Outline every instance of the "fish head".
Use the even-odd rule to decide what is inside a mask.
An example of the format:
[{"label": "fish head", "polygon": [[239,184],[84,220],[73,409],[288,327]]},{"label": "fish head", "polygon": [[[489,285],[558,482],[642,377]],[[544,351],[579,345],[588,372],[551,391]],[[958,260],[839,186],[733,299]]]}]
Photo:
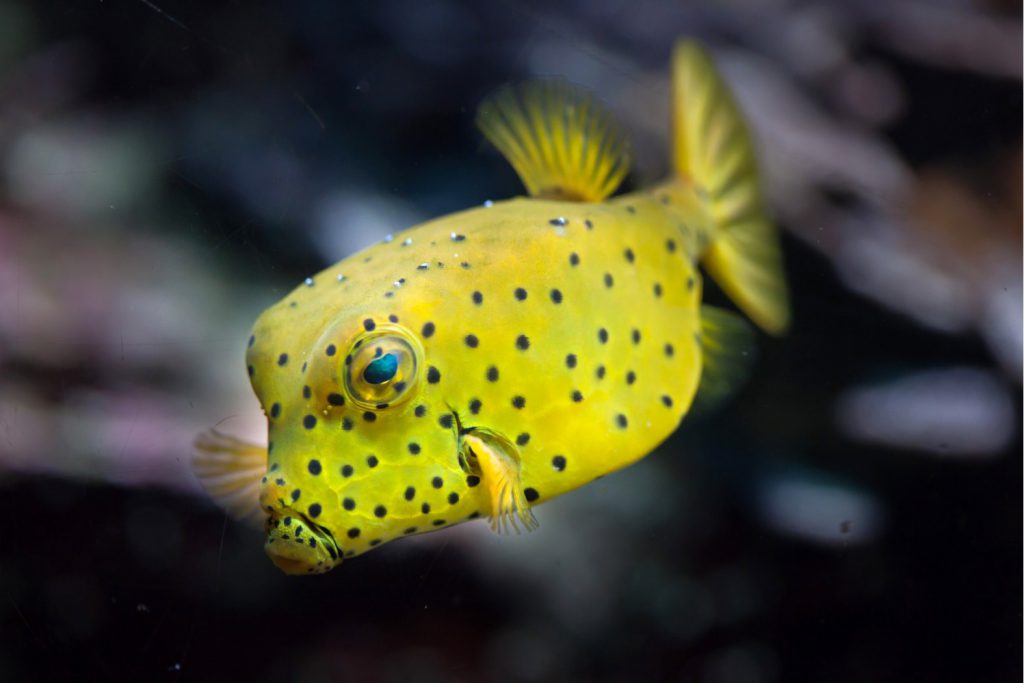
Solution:
[{"label": "fish head", "polygon": [[268,516],[266,550],[278,567],[289,573],[318,573],[331,569],[343,560],[395,538],[437,528],[466,518],[480,509],[468,492],[476,483],[459,455],[458,419],[449,411],[439,379],[439,371],[425,352],[422,325],[417,333],[400,322],[394,306],[382,310],[365,304],[332,309],[319,325],[313,315],[298,316],[295,306],[279,305],[267,310],[257,323],[248,357],[253,386],[268,418],[268,472],[262,484],[260,504]]}]

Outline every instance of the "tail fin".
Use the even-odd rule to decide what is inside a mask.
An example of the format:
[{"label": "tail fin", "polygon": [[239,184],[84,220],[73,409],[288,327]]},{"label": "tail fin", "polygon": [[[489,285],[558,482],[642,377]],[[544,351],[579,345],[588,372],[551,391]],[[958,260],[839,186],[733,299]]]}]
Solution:
[{"label": "tail fin", "polygon": [[783,334],[789,323],[788,296],[782,272],[781,254],[777,232],[765,213],[751,135],[733,97],[704,50],[693,41],[677,43],[673,55],[673,160],[675,170],[703,192],[708,210],[716,227],[711,244],[702,257],[705,269],[742,310],[760,327],[773,334]]}]

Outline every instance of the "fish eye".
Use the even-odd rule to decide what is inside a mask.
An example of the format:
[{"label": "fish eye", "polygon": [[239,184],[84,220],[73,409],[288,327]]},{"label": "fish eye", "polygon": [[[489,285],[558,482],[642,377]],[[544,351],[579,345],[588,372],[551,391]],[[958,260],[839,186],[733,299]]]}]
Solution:
[{"label": "fish eye", "polygon": [[396,355],[392,353],[387,353],[369,363],[363,371],[363,377],[366,382],[375,385],[385,383],[393,378],[397,372],[398,368],[398,361]]},{"label": "fish eye", "polygon": [[345,383],[348,394],[356,404],[368,409],[379,410],[392,406],[411,397],[419,375],[421,353],[406,331],[399,328],[391,329],[377,329],[355,341],[346,363]]}]

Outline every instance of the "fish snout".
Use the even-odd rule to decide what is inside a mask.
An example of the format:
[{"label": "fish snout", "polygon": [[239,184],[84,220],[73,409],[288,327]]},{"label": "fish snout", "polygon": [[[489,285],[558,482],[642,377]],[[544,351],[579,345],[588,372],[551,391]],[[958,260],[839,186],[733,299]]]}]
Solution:
[{"label": "fish snout", "polygon": [[341,555],[332,534],[327,530],[311,522],[300,513],[287,509],[283,509],[272,514],[267,521],[267,535],[265,543],[265,551],[276,566],[287,574],[302,575],[313,573],[326,573],[342,562]]}]

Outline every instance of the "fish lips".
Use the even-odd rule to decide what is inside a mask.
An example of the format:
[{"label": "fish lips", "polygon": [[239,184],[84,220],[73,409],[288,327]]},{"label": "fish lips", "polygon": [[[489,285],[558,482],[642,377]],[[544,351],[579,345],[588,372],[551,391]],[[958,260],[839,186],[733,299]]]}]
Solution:
[{"label": "fish lips", "polygon": [[286,508],[275,512],[267,519],[267,535],[264,547],[265,551],[276,566],[287,574],[302,575],[327,572],[341,563],[341,555],[333,535],[326,529],[314,523],[301,513]]}]

